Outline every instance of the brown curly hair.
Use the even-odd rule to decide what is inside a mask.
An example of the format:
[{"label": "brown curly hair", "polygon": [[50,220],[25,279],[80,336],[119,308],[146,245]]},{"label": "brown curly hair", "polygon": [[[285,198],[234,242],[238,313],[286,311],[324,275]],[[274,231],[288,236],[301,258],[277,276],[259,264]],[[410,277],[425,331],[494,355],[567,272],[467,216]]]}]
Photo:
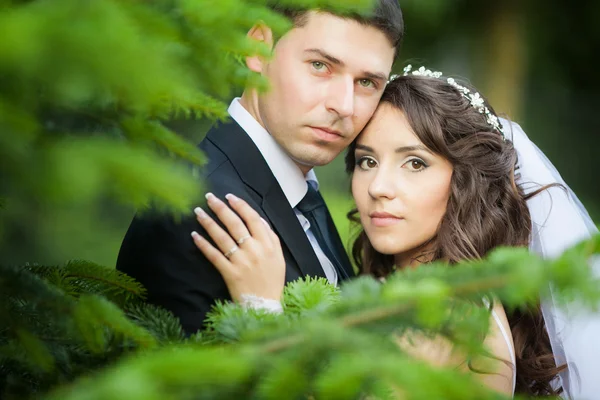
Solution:
[{"label": "brown curly hair", "polygon": [[[429,242],[432,253],[427,254],[428,260],[445,260],[451,264],[484,257],[489,251],[499,246],[527,246],[530,240],[532,223],[526,201],[546,188],[542,188],[526,195],[517,182],[517,154],[512,142],[506,139],[486,121],[486,116],[478,112],[463,95],[443,79],[409,75],[396,78],[387,85],[381,101],[391,105],[404,113],[414,133],[427,148],[451,162],[453,166],[450,194],[446,212],[440,223],[436,236]],[[537,308],[517,310],[507,314],[514,341],[517,365],[517,393],[532,395],[555,395],[551,382],[565,366],[556,367],[541,311]],[[362,229],[353,245],[352,256],[361,273],[382,277],[391,273],[394,267],[394,256],[377,253]],[[345,158],[346,170],[351,175],[355,167],[356,139],[350,146]],[[356,208],[347,215],[352,221],[359,222]]]}]

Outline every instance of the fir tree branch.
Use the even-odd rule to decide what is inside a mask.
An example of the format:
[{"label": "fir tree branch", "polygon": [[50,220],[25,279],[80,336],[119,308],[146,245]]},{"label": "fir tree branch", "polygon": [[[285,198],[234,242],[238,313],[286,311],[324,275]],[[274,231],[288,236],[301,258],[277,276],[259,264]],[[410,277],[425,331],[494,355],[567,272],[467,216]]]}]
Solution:
[{"label": "fir tree branch", "polygon": [[[456,266],[450,269],[446,266],[441,266],[457,277],[461,276],[460,272],[478,269],[483,272],[491,273],[491,275],[475,278],[461,282],[453,282],[451,286],[433,288],[434,293],[420,293],[416,290],[409,292],[401,293],[397,299],[404,302],[399,304],[385,305],[376,305],[370,308],[336,318],[337,322],[342,326],[348,328],[361,326],[404,314],[418,308],[423,301],[432,295],[439,300],[450,297],[470,299],[477,295],[481,296],[493,291],[502,301],[505,297],[501,290],[510,287],[518,282],[519,275],[515,273],[522,264],[528,264],[528,260],[538,260],[548,276],[555,276],[555,270],[563,264],[565,259],[572,259],[574,254],[582,256],[584,262],[577,265],[570,263],[570,270],[575,276],[579,273],[585,274],[577,283],[581,285],[585,282],[591,289],[585,294],[598,296],[600,292],[597,280],[590,279],[589,264],[585,261],[594,253],[599,251],[600,234],[576,246],[556,261],[546,261],[544,266],[539,258],[529,253],[513,249],[497,249],[490,258],[474,263],[468,263],[463,266]],[[292,335],[273,340],[263,345],[261,350],[267,353],[279,352],[294,346],[299,345],[307,340],[308,336],[302,333]],[[499,273],[495,267],[512,266],[507,272]],[[403,275],[399,275],[393,278],[397,282],[402,282]],[[529,293],[523,293],[522,297],[527,298]],[[556,288],[560,290],[560,282],[556,282],[559,284]],[[544,293],[535,289],[535,293]],[[513,264],[506,263],[513,260]],[[427,265],[421,269],[428,269]],[[520,262],[514,263],[517,258]]]},{"label": "fir tree branch", "polygon": [[127,299],[136,298],[142,300],[146,298],[146,289],[138,282],[124,273],[115,269],[104,267],[88,261],[78,260],[73,260],[68,262],[65,268],[66,272],[65,277],[83,279],[90,281],[96,281],[106,285],[107,290],[116,290],[127,295]]}]

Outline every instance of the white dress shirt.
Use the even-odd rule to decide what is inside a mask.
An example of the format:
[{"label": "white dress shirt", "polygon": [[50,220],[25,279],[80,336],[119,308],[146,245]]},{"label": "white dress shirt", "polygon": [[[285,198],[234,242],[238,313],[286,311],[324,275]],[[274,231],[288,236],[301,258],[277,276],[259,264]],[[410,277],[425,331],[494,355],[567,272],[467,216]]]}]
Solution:
[{"label": "white dress shirt", "polygon": [[300,169],[269,133],[254,118],[240,103],[240,98],[234,98],[227,111],[230,115],[248,135],[257,147],[274,175],[290,205],[293,209],[318,258],[326,276],[330,283],[337,285],[338,279],[337,273],[332,263],[321,248],[310,228],[310,223],[306,218],[296,207],[304,197],[308,190],[307,184],[309,180],[318,190],[317,178],[312,168],[305,176]]}]

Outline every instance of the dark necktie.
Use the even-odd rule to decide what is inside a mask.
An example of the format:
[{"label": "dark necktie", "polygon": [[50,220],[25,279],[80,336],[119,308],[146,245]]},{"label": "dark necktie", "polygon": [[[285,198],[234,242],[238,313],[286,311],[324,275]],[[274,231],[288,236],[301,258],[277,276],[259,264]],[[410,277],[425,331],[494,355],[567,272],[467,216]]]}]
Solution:
[{"label": "dark necktie", "polygon": [[333,265],[340,279],[347,278],[347,274],[341,264],[342,260],[340,256],[336,254],[335,250],[333,238],[336,233],[331,230],[336,228],[329,223],[328,212],[324,201],[319,192],[313,188],[308,182],[308,192],[297,206],[297,208],[309,222],[311,231],[315,237],[321,248]]}]

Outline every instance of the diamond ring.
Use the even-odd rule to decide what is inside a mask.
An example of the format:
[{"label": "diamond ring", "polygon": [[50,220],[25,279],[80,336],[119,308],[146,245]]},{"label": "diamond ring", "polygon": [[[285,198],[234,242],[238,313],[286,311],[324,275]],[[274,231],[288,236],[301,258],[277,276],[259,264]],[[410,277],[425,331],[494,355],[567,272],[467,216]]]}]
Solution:
[{"label": "diamond ring", "polygon": [[252,237],[250,236],[252,235],[246,235],[237,240],[237,242],[240,246],[241,245],[247,240]]},{"label": "diamond ring", "polygon": [[237,245],[235,246],[225,253],[224,254],[225,257],[229,259],[235,252],[239,250],[239,248]]}]

